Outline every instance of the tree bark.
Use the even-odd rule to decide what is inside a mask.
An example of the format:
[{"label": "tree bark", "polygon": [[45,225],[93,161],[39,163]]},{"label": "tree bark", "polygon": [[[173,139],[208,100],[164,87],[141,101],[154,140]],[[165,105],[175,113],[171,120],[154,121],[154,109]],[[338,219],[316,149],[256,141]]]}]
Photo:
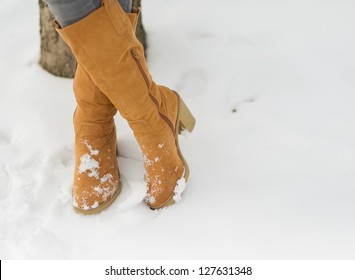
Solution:
[{"label": "tree bark", "polygon": [[[47,5],[43,0],[39,0],[40,16],[40,36],[41,40],[40,55],[40,65],[46,70],[56,76],[71,78],[74,77],[76,66],[76,61],[70,49],[55,30],[53,23],[53,17],[50,12]],[[142,16],[139,20],[136,33],[137,37],[146,49],[146,34],[142,22]],[[141,7],[141,0],[133,0],[133,7]]]},{"label": "tree bark", "polygon": [[40,14],[40,36],[41,40],[40,59],[40,65],[46,70],[56,76],[65,77],[73,77],[75,72],[76,62],[74,57],[70,49],[66,44],[60,37],[55,30],[53,23],[53,17],[50,12],[46,3],[41,0],[39,0]]}]

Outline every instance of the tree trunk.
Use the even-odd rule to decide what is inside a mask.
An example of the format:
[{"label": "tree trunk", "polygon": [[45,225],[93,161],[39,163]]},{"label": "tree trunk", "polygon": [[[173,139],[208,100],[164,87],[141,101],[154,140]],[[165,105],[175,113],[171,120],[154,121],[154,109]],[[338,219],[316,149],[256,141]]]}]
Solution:
[{"label": "tree trunk", "polygon": [[[144,48],[145,51],[147,47],[146,34],[146,33],[143,26],[142,19],[142,12],[139,18],[136,31],[136,35],[139,41],[140,41]],[[132,4],[133,8],[141,7],[141,0],[133,0]]]},{"label": "tree trunk", "polygon": [[[53,23],[53,17],[50,12],[47,5],[43,0],[39,0],[40,16],[40,32],[41,42],[40,59],[39,64],[46,70],[56,76],[71,78],[74,77],[76,65],[76,61],[70,49],[55,30]],[[142,22],[142,17],[140,17],[137,28],[136,35],[146,49],[146,34]],[[141,7],[141,0],[133,0],[133,7]]]},{"label": "tree trunk", "polygon": [[50,12],[46,3],[41,0],[39,0],[40,12],[40,32],[41,42],[40,65],[46,70],[56,76],[65,77],[73,77],[75,72],[76,62],[74,57],[70,49],[66,44],[60,37],[55,30],[53,23],[53,17]]}]

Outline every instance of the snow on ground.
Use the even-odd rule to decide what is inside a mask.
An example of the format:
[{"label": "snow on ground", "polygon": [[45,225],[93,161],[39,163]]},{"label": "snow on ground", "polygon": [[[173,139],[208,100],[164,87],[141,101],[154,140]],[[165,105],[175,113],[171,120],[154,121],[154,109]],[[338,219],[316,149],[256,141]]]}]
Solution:
[{"label": "snow on ground", "polygon": [[98,215],[87,217],[76,214],[71,207],[71,185],[73,170],[73,143],[72,114],[75,107],[71,80],[53,77],[38,66],[39,46],[37,1],[3,0],[0,10],[0,259],[7,259],[223,259],[342,259],[355,257],[355,171],[355,109],[355,35],[354,0],[268,0],[194,0],[143,0],[143,15],[149,41],[149,63],[155,80],[178,90],[190,106],[198,121],[195,131],[181,140],[182,148],[191,168],[191,176],[182,200],[178,204],[162,211],[151,211],[144,203],[143,166],[138,147],[126,123],[118,118],[119,163],[123,181],[123,192],[108,210]]}]

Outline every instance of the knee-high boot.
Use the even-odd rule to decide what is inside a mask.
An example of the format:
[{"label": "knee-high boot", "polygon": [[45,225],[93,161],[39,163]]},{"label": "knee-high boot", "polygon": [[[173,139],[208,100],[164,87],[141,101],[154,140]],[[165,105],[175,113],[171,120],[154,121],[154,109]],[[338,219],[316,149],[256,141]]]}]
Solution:
[{"label": "knee-high boot", "polygon": [[[116,130],[114,122],[114,116],[117,110],[110,100],[107,98],[93,82],[79,62],[74,79],[74,92],[77,104],[73,119],[75,134],[75,162],[74,179],[72,192],[73,196],[73,204],[75,211],[84,214],[92,214],[100,212],[109,206],[119,194],[121,190],[120,176],[116,156]],[[137,22],[139,16],[139,12],[128,14],[132,26],[135,31]]]},{"label": "knee-high boot", "polygon": [[165,87],[156,84],[149,73],[142,46],[137,39],[131,27],[129,19],[116,0],[104,0],[102,6],[83,19],[62,29],[58,25],[56,29],[71,48],[79,63],[89,75],[95,84],[110,100],[128,122],[133,131],[145,158],[146,178],[148,189],[147,201],[151,208],[156,209],[170,205],[178,199],[180,188],[189,177],[189,168],[179,148],[178,135],[183,128],[192,131],[195,124],[195,119],[177,93]]}]

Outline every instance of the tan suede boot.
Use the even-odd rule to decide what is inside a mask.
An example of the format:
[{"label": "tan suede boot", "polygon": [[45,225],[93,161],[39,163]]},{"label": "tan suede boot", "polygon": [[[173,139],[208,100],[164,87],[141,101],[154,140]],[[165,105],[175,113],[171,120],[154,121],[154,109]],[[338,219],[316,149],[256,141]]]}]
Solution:
[{"label": "tan suede boot", "polygon": [[116,0],[104,0],[101,7],[83,19],[62,29],[58,26],[58,31],[71,48],[79,63],[90,76],[98,88],[107,96],[128,122],[133,131],[143,153],[145,157],[146,179],[148,189],[147,202],[151,208],[156,209],[170,205],[180,199],[180,195],[189,176],[189,168],[180,151],[177,135],[184,129],[192,131],[195,120],[177,93],[165,87],[156,85],[150,76],[144,56],[144,51],[142,46],[136,38],[130,26],[129,18],[124,12]]},{"label": "tan suede boot", "polygon": [[[73,188],[73,205],[76,212],[83,214],[93,214],[98,213],[108,207],[117,197],[121,190],[120,176],[116,156],[116,131],[113,117],[117,111],[115,107],[111,102],[96,86],[79,63],[74,80],[74,91],[76,100],[78,105],[74,114],[75,146],[75,166]],[[128,14],[133,30],[136,30],[140,9],[135,13]]]},{"label": "tan suede boot", "polygon": [[79,64],[74,80],[74,92],[78,104],[74,114],[75,144],[75,165],[73,189],[73,204],[75,211],[84,214],[95,214],[107,208],[116,198],[121,191],[121,187],[116,154],[116,131],[113,117],[116,113],[116,108],[104,94],[97,88],[83,68]]}]

